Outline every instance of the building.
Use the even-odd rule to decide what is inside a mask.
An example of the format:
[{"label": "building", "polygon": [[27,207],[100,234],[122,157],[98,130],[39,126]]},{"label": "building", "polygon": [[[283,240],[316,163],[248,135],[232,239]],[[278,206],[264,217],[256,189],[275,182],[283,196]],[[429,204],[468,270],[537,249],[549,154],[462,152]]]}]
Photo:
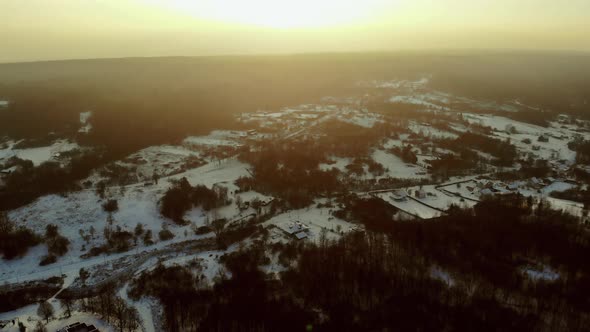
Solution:
[{"label": "building", "polygon": [[407,200],[407,194],[405,191],[401,190],[397,190],[393,192],[392,191],[391,197],[394,201],[399,202],[403,202]]},{"label": "building", "polygon": [[99,330],[93,325],[87,325],[83,323],[76,322],[76,323],[69,325],[58,331],[59,332],[99,332]]},{"label": "building", "polygon": [[416,190],[415,195],[417,198],[421,199],[425,199],[427,196],[427,192],[422,189],[418,189],[420,190]]},{"label": "building", "polygon": [[292,222],[275,225],[276,227],[280,229],[288,235],[298,240],[307,239],[311,234],[308,226],[300,222],[296,221],[297,222]]}]

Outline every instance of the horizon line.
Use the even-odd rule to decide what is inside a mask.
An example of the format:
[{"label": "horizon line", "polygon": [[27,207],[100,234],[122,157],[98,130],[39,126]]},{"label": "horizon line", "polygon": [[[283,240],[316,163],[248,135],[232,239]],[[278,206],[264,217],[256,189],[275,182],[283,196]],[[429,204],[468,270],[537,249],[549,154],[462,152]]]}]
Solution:
[{"label": "horizon line", "polygon": [[211,58],[232,58],[279,57],[304,56],[353,55],[361,55],[365,54],[386,55],[420,54],[425,55],[476,55],[484,53],[509,54],[532,54],[545,55],[549,54],[556,55],[590,55],[590,50],[584,49],[545,49],[523,48],[521,49],[515,48],[413,48],[408,49],[386,50],[344,51],[293,52],[259,53],[224,53],[205,55],[176,55],[122,56],[87,58],[42,59],[36,60],[12,61],[0,61],[0,65],[36,64],[40,63],[63,62],[90,61],[127,60],[136,60],[184,58],[198,58],[202,59]]}]

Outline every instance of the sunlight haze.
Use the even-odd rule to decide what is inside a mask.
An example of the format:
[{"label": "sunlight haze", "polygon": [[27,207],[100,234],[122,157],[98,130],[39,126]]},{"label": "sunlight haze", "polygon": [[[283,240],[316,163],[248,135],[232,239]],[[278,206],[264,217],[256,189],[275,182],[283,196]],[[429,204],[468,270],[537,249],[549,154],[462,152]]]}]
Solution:
[{"label": "sunlight haze", "polygon": [[485,1],[451,0],[442,1],[420,0],[314,1],[310,0],[288,1],[255,0],[251,1],[127,0],[80,1],[68,0],[1,0],[0,5],[0,39],[2,43],[0,62],[11,62],[58,59],[146,56],[244,54],[380,51],[412,49],[534,49],[553,50],[588,50],[590,43],[590,2],[582,0],[563,2],[544,0],[515,0]]}]

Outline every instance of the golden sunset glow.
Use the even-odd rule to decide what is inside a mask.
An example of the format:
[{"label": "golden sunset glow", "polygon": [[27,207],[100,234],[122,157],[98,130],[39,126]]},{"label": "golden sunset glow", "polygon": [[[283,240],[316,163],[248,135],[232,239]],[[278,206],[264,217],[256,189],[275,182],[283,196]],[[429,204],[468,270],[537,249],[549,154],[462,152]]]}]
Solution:
[{"label": "golden sunset glow", "polygon": [[325,1],[311,0],[286,1],[268,0],[253,0],[249,1],[239,0],[205,0],[201,1],[181,0],[153,0],[150,4],[179,11],[199,19],[276,28],[298,28],[321,27],[340,25],[348,25],[364,21],[377,16],[384,9],[391,6],[394,1],[378,0],[350,1],[329,0]]},{"label": "golden sunset glow", "polygon": [[141,56],[248,54],[385,51],[416,49],[513,49],[590,50],[590,0],[571,0],[566,3],[553,0],[312,0],[47,0],[0,0],[0,39],[1,43],[0,62],[51,59]]}]

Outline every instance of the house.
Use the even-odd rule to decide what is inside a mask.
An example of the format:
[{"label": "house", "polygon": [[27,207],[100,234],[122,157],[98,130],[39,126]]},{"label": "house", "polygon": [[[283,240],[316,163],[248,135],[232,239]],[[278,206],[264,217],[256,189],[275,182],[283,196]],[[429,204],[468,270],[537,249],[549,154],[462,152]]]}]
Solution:
[{"label": "house", "polygon": [[510,193],[511,193],[508,189],[507,190],[508,186],[502,183],[496,183],[491,189],[494,194],[501,195],[506,195]]},{"label": "house", "polygon": [[420,189],[415,192],[415,196],[420,199],[425,199],[427,196],[426,191],[422,190],[424,189]]},{"label": "house", "polygon": [[492,196],[494,193],[491,189],[487,188],[480,190],[480,195],[484,197],[487,196]]},{"label": "house", "polygon": [[289,223],[285,223],[276,225],[277,228],[281,230],[288,235],[298,240],[307,239],[310,235],[309,226],[305,225],[300,222],[291,222]]},{"label": "house", "polygon": [[538,189],[544,186],[544,184],[543,180],[539,179],[535,177],[534,177],[529,180],[529,185],[533,188]]},{"label": "house", "polygon": [[513,191],[515,191],[519,189],[519,184],[518,182],[514,182],[510,184],[506,187],[510,190]]},{"label": "house", "polygon": [[401,190],[395,190],[391,195],[391,197],[394,201],[399,202],[403,202],[407,200],[407,194],[405,191]]},{"label": "house", "polygon": [[67,326],[60,330],[58,331],[61,332],[99,332],[99,330],[93,325],[87,325],[84,323],[75,322],[77,323],[75,323]]},{"label": "house", "polygon": [[307,238],[308,238],[308,233],[304,231],[301,232],[297,233],[296,232],[295,237],[296,239],[301,240]]}]

